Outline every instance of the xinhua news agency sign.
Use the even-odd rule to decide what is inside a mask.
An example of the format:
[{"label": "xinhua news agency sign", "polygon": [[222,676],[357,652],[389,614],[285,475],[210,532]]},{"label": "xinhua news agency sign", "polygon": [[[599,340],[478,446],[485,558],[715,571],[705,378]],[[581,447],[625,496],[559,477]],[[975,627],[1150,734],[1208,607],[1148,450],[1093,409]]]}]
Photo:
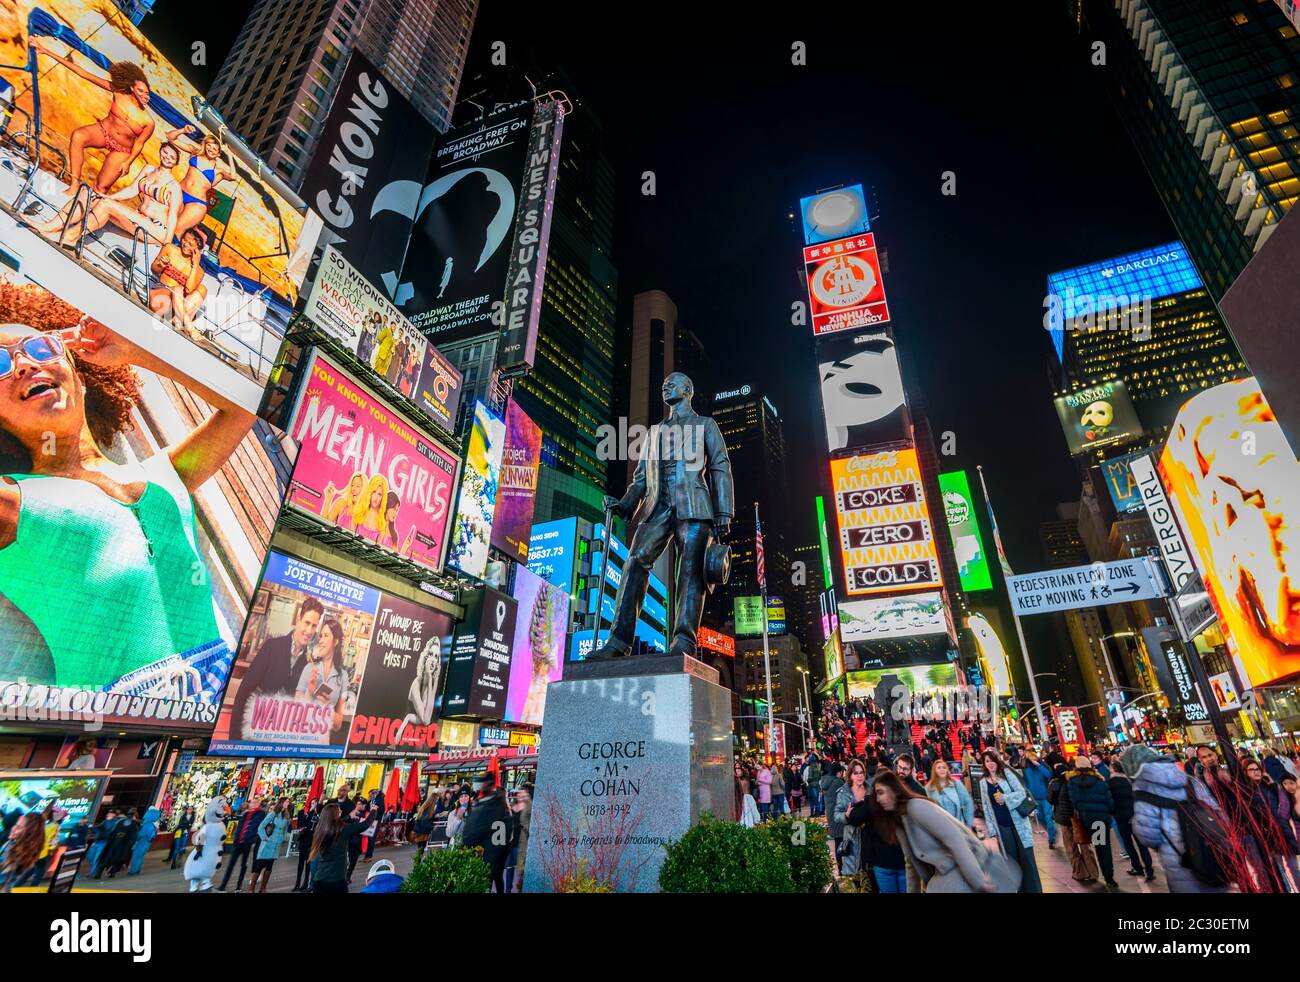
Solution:
[{"label": "xinhua news agency sign", "polygon": [[1006,578],[1016,615],[1041,614],[1059,611],[1155,599],[1164,595],[1145,560],[1138,558],[1019,575]]}]

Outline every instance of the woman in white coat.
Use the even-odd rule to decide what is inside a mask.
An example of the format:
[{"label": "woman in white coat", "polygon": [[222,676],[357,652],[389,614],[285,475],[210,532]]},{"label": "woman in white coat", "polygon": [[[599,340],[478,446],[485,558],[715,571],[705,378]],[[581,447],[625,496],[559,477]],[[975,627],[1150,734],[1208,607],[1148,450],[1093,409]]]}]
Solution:
[{"label": "woman in white coat", "polygon": [[1033,848],[1033,831],[1028,817],[1020,814],[1017,809],[1029,796],[1023,783],[1013,770],[1007,767],[1001,755],[989,747],[982,752],[981,760],[984,770],[979,782],[979,791],[985,823],[990,830],[995,830],[1002,854],[1018,865],[1022,874],[1020,893],[1043,893]]},{"label": "woman in white coat", "polygon": [[190,892],[208,891],[212,889],[212,878],[217,868],[222,850],[226,831],[224,819],[231,811],[225,797],[219,796],[208,802],[203,814],[202,823],[192,837],[193,850],[185,862],[183,876],[190,882]]},{"label": "woman in white coat", "polygon": [[873,789],[875,799],[886,821],[893,827],[908,862],[908,892],[944,893],[971,892],[1015,893],[1020,885],[1020,870],[1005,858],[985,848],[970,829],[951,816],[936,802],[911,792],[892,771],[877,774]]}]

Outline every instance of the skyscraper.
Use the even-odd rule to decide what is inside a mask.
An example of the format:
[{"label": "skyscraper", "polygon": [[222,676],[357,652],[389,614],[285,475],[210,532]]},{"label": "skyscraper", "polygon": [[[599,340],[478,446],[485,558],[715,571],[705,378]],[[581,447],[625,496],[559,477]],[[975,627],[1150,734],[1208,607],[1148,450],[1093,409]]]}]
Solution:
[{"label": "skyscraper", "polygon": [[1149,428],[1170,425],[1178,408],[1197,391],[1248,374],[1243,360],[1182,242],[1175,242],[1048,275],[1048,294],[1061,302],[1062,329],[1052,334],[1060,358],[1063,388],[1086,387],[1107,379],[1122,378],[1142,422]]},{"label": "skyscraper", "polygon": [[1068,12],[1154,183],[1214,298],[1219,299],[1300,194],[1300,55],[1296,29],[1278,3],[1265,0],[1228,6],[1217,0],[1067,0]]},{"label": "skyscraper", "polygon": [[[572,108],[564,120],[535,360],[532,371],[514,384],[514,398],[544,432],[536,516],[538,522],[577,514],[592,521],[601,521],[609,461],[601,458],[602,427],[612,421],[617,285],[617,272],[611,260],[614,217],[614,170],[604,151],[601,123],[564,73],[527,72],[514,62],[509,67],[484,64],[466,74],[456,121],[459,126],[498,104],[525,99],[548,88],[564,91]],[[447,352],[465,373],[467,393],[474,364]]]},{"label": "skyscraper", "polygon": [[763,525],[767,593],[784,597],[789,580],[790,560],[786,537],[787,519],[785,440],[782,422],[774,404],[748,384],[714,394],[712,413],[726,443],[737,492],[736,511],[727,540],[733,555],[730,582],[715,589],[706,602],[706,620],[720,624],[732,616],[734,597],[758,595],[754,504],[757,500]]},{"label": "skyscraper", "polygon": [[355,50],[367,57],[436,129],[444,132],[449,126],[479,0],[257,0],[213,83],[208,98],[232,127],[294,187],[299,187],[315,148],[350,51]]},{"label": "skyscraper", "polygon": [[[704,412],[713,392],[711,363],[696,335],[679,322],[677,307],[665,292],[658,290],[639,292],[633,297],[632,328],[630,340],[627,419],[629,431],[634,426],[648,427],[661,421],[664,413],[661,392],[663,380],[675,371],[686,374],[696,386],[696,409]],[[627,473],[629,480],[636,465],[636,460],[628,460]]]}]

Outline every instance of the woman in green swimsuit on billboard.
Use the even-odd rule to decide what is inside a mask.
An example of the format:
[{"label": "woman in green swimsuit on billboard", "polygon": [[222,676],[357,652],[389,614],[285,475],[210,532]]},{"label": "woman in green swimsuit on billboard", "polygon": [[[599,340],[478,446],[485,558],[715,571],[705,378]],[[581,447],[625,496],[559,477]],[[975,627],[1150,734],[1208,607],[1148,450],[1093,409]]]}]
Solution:
[{"label": "woman in green swimsuit on billboard", "polygon": [[[0,283],[0,680],[215,701],[229,666],[229,651],[217,628],[212,592],[197,535],[192,495],[222,467],[252,427],[253,415],[39,287]],[[141,391],[137,368],[171,381],[211,405],[213,412],[177,442],[142,460],[118,453],[109,456],[119,435],[130,432]]]}]

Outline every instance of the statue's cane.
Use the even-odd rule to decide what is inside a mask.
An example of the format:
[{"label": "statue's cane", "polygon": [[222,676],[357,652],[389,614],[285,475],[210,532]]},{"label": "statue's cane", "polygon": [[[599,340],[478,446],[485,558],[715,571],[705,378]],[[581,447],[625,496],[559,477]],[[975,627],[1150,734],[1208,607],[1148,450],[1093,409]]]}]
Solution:
[{"label": "statue's cane", "polygon": [[612,533],[612,508],[607,507],[604,514],[604,530],[602,556],[596,592],[596,612],[595,633],[593,651],[599,650],[600,646],[601,623],[603,608],[603,593]]}]

